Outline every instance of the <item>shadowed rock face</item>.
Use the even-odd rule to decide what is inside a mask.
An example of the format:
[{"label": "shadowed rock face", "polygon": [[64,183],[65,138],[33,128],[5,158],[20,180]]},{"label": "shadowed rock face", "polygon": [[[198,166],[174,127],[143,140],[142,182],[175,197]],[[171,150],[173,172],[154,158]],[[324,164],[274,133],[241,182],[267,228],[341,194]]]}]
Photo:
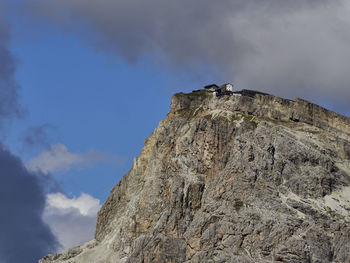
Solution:
[{"label": "shadowed rock face", "polygon": [[202,91],[188,94],[175,94],[172,99],[170,112],[148,139],[139,157],[135,158],[132,168],[112,190],[108,199],[99,212],[95,240],[60,255],[49,255],[39,262],[121,262],[125,263],[168,262],[321,262],[350,262],[350,120],[345,117],[300,99],[292,101],[264,94],[254,94],[250,96],[228,96],[217,99],[211,92]]}]

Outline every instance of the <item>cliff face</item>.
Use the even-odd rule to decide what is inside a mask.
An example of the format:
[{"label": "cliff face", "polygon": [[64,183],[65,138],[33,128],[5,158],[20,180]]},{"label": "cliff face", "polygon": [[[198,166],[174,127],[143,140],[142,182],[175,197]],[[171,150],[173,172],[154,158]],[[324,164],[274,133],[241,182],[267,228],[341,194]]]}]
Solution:
[{"label": "cliff face", "polygon": [[218,99],[211,92],[201,91],[188,94],[175,94],[172,99],[170,112],[146,141],[140,156],[135,158],[132,168],[112,190],[108,199],[99,212],[95,240],[60,255],[49,255],[39,262],[114,262],[132,263],[141,262],[281,262],[350,262],[350,119],[300,99],[292,101],[268,95],[257,94],[249,96],[225,96]]}]

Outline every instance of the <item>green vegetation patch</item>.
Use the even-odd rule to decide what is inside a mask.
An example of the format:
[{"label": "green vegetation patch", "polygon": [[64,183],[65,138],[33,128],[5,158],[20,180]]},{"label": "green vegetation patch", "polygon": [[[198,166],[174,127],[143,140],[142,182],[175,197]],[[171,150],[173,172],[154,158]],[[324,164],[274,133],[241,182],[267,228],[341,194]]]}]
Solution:
[{"label": "green vegetation patch", "polygon": [[213,115],[212,114],[208,114],[204,116],[205,119],[210,121],[211,119],[212,121]]},{"label": "green vegetation patch", "polygon": [[253,130],[257,128],[258,124],[258,122],[254,121],[256,118],[256,116],[250,115],[243,115],[243,121],[247,123],[249,123],[250,126]]},{"label": "green vegetation patch", "polygon": [[213,94],[212,92],[204,90],[198,90],[200,91],[196,91],[189,93],[182,93],[182,92],[174,94],[174,97],[179,99],[186,98],[191,100],[192,101],[199,100],[197,101],[202,101],[206,99],[211,97]]},{"label": "green vegetation patch", "polygon": [[296,127],[301,124],[292,121],[280,119],[277,119],[269,117],[261,117],[262,120],[273,123],[273,124],[282,126],[286,126],[291,128]]},{"label": "green vegetation patch", "polygon": [[244,121],[253,121],[251,120],[255,117],[252,115],[244,115],[243,118]]},{"label": "green vegetation patch", "polygon": [[202,112],[203,110],[203,108],[201,107],[193,107],[195,108],[181,109],[176,111],[176,114],[188,119],[190,119],[194,118],[197,114]]},{"label": "green vegetation patch", "polygon": [[187,96],[192,100],[203,100],[212,96],[213,93],[209,91],[203,90],[198,91],[187,94],[184,95]]}]

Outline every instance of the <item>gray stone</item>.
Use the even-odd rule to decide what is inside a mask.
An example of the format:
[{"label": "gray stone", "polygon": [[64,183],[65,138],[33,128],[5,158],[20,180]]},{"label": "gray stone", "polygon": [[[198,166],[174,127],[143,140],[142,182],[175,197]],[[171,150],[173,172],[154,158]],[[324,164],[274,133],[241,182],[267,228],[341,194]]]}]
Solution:
[{"label": "gray stone", "polygon": [[111,191],[110,196],[99,212],[94,244],[87,244],[67,253],[47,256],[39,262],[111,262],[115,263],[154,262],[184,262],[189,263],[216,262],[350,262],[350,119],[301,99],[287,100],[270,95],[257,94],[253,96],[224,96],[218,99],[209,92],[201,91],[196,93],[174,95],[171,104],[171,111],[147,140],[140,156],[135,159],[131,169]]}]

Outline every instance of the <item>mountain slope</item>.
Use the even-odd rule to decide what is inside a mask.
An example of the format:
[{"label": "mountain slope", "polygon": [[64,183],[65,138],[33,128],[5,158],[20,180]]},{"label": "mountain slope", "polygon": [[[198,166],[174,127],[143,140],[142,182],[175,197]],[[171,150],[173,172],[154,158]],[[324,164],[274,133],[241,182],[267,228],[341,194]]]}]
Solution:
[{"label": "mountain slope", "polygon": [[47,256],[39,262],[121,262],[125,263],[146,262],[343,262],[350,262],[350,119],[301,99],[287,100],[269,95],[243,91],[239,94],[217,98],[211,92],[201,91],[188,94],[179,93],[172,97],[171,110],[147,140],[139,157],[135,158],[132,168],[112,190],[108,199],[99,212],[95,240],[62,254]]}]

